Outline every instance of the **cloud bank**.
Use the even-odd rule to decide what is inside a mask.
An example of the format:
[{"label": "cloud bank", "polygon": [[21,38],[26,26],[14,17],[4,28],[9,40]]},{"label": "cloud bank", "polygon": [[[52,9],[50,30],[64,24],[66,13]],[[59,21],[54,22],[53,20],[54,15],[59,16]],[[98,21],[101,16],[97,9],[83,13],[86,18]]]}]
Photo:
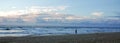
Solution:
[{"label": "cloud bank", "polygon": [[[32,25],[39,25],[37,24],[42,25],[48,25],[49,24],[56,25],[54,24],[61,25],[65,24],[66,26],[66,24],[71,25],[86,25],[93,26],[97,25],[98,26],[103,26],[101,25],[106,26],[112,26],[112,25],[116,26],[120,26],[120,19],[118,18],[104,17],[104,13],[102,12],[94,12],[90,15],[92,16],[78,16],[67,14],[60,13],[59,11],[62,11],[66,9],[68,7],[66,6],[51,7],[43,7],[37,6],[34,6],[30,7],[28,9],[28,7],[24,10],[16,10],[5,12],[1,11],[3,12],[0,12],[0,24],[3,25],[3,24],[6,25],[11,25],[18,24],[27,25],[25,24]],[[16,8],[15,6],[14,8]]]},{"label": "cloud bank", "polygon": [[[32,7],[27,7],[23,10],[18,10],[6,11],[0,11],[0,16],[7,16],[14,15],[18,15],[31,14],[35,14],[46,13],[53,12],[62,11],[66,9],[68,7],[66,6],[60,6],[54,7],[50,6],[52,7],[47,7],[35,6],[30,6]],[[13,7],[11,8],[15,8],[17,7]]]}]

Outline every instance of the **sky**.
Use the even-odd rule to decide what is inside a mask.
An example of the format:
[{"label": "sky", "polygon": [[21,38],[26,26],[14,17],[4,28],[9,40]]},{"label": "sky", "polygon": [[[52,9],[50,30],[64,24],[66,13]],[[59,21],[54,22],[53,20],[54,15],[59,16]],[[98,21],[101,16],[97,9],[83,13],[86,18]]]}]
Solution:
[{"label": "sky", "polygon": [[119,26],[120,24],[120,0],[0,0],[0,24],[5,24],[9,25],[14,23],[15,24],[19,24],[24,23],[32,25],[35,24],[35,25],[39,23],[44,23],[42,24],[46,23],[49,24],[54,23],[52,24],[65,23],[73,23],[78,24],[76,23],[80,24],[78,23],[85,24],[86,26],[87,22],[89,24],[103,24],[101,25],[107,24],[109,25],[110,24]]},{"label": "sky", "polygon": [[[0,15],[2,16],[7,15],[7,14],[12,12],[13,14],[14,11],[23,10],[29,9],[34,7],[44,7],[43,9],[41,8],[39,9],[41,10],[42,9],[43,10],[45,8],[46,9],[50,8],[51,9],[57,12],[68,14],[70,14],[82,16],[87,16],[91,15],[102,16],[100,15],[107,16],[115,16],[117,12],[118,14],[120,11],[120,7],[119,3],[120,5],[120,0],[0,0]],[[56,11],[56,9],[58,10],[60,11]],[[11,13],[10,15],[12,15]]]}]

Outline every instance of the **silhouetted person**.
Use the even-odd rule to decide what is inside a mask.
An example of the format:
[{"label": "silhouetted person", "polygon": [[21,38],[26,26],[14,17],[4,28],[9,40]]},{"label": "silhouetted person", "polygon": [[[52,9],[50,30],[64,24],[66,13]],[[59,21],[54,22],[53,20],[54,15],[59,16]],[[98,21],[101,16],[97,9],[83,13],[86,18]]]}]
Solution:
[{"label": "silhouetted person", "polygon": [[75,34],[77,34],[77,29],[75,29]]},{"label": "silhouetted person", "polygon": [[7,30],[11,30],[8,28],[4,29]]}]

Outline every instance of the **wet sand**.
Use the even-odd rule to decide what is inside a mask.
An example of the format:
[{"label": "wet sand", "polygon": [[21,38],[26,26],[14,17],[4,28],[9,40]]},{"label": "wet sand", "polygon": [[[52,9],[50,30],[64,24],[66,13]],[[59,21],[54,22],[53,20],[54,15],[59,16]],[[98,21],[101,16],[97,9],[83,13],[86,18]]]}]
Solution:
[{"label": "wet sand", "polygon": [[101,33],[87,34],[80,34],[74,35],[76,34],[70,35],[64,35],[50,36],[31,36],[17,37],[0,37],[0,43],[120,43],[120,32],[115,32],[113,33]]}]

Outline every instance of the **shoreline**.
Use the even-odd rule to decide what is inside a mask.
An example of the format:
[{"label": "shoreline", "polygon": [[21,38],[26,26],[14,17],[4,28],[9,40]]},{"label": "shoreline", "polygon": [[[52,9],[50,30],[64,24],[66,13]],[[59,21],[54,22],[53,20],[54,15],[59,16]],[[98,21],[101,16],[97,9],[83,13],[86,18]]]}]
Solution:
[{"label": "shoreline", "polygon": [[53,33],[47,34],[32,34],[34,35],[30,34],[0,34],[0,37],[26,37],[29,36],[27,37],[33,36],[31,37],[40,36],[38,37],[43,36],[58,36],[71,35],[81,35],[88,34],[86,35],[93,34],[99,34],[112,33],[120,33],[120,32],[97,32],[99,33],[95,32],[97,33],[82,33],[78,34],[80,33],[76,34],[75,33],[73,34],[51,34]]},{"label": "shoreline", "polygon": [[86,34],[79,34],[67,35],[63,35],[49,36],[31,36],[17,37],[0,37],[0,43],[120,43],[120,39],[119,35],[120,37],[120,32],[116,32],[112,33],[100,33]]}]

